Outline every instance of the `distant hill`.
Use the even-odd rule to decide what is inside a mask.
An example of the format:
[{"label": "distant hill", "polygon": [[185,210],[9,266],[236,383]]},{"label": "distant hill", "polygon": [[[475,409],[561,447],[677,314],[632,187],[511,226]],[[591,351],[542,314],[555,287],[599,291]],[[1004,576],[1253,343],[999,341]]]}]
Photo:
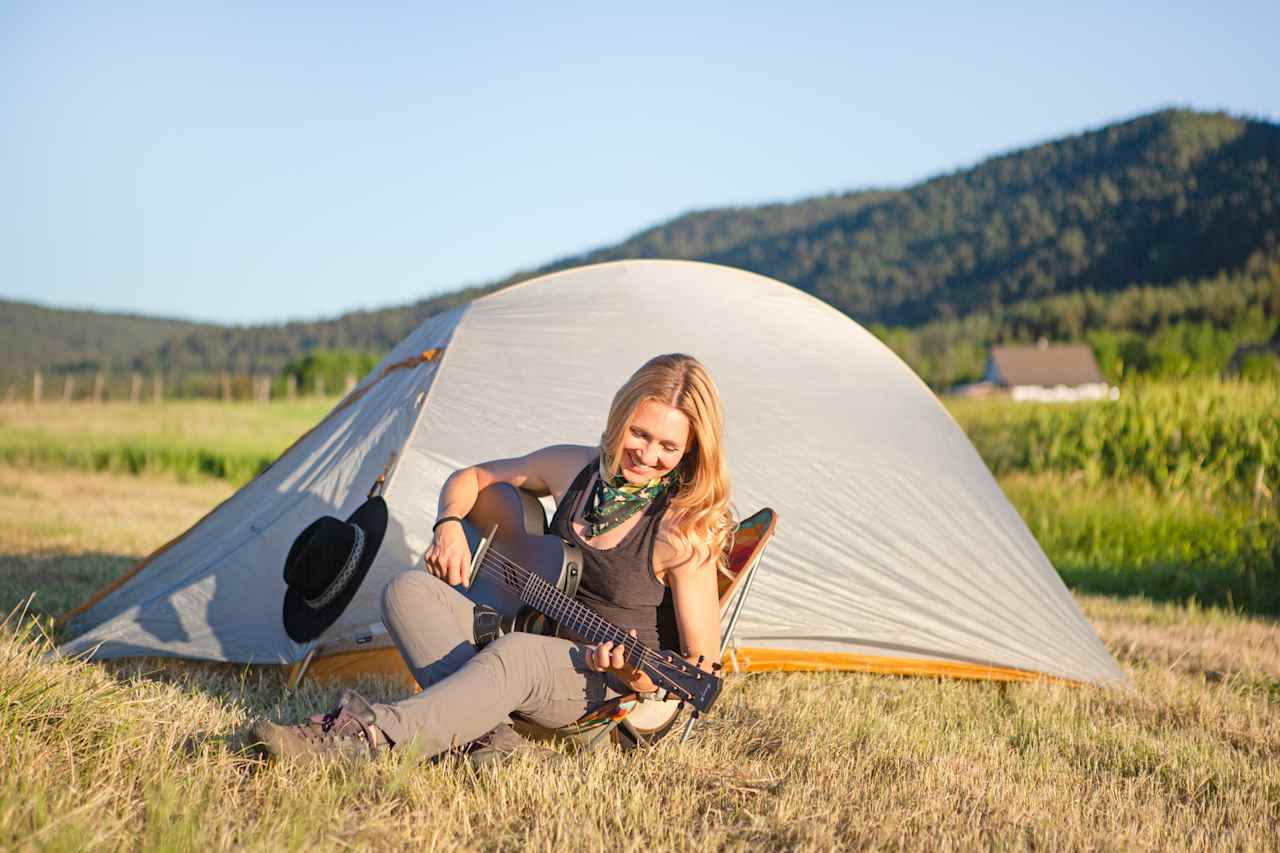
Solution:
[{"label": "distant hill", "polygon": [[661,255],[691,257],[757,271],[807,290],[862,322],[911,326],[1016,302],[1080,290],[1114,291],[1136,283],[1165,284],[1241,268],[1256,252],[1273,253],[1280,243],[1280,126],[1214,114],[1167,111],[990,159],[971,169],[940,177],[898,192],[858,193],[744,210],[716,210],[690,214],[613,246],[573,259],[573,263]]},{"label": "distant hill", "polygon": [[173,340],[215,332],[221,328],[214,325],[133,315],[77,310],[56,309],[0,299],[0,378],[12,381],[15,376],[29,378],[32,371],[38,368],[57,373],[89,372],[100,366],[124,366],[138,359],[144,359]]},{"label": "distant hill", "polygon": [[[351,313],[330,321],[238,328],[0,304],[0,382],[26,376],[37,366],[51,374],[105,367],[151,371],[273,371],[315,347],[386,350],[426,317],[474,296],[546,272],[598,261],[652,257],[696,259],[752,270],[803,288],[867,325],[960,329],[965,318],[1034,317],[1046,301],[1061,308],[1065,296],[1088,293],[1121,306],[1134,300],[1121,294],[1138,286],[1155,289],[1241,275],[1270,275],[1268,263],[1280,255],[1280,125],[1224,115],[1168,110],[995,157],[976,166],[899,190],[860,191],[781,204],[690,212],[619,243],[522,272],[493,284],[380,311]],[[1253,301],[1270,310],[1266,293]],[[1218,301],[1229,284],[1212,291]]]}]

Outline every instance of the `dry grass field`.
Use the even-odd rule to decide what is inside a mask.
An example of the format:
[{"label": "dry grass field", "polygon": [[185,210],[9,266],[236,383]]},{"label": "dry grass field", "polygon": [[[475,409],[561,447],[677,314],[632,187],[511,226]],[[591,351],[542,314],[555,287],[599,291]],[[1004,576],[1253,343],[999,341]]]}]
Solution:
[{"label": "dry grass field", "polygon": [[[1280,845],[1280,628],[1273,620],[1178,603],[1082,595],[1083,609],[1135,681],[1131,692],[1041,684],[1006,685],[846,674],[768,674],[732,677],[718,706],[683,748],[669,738],[647,753],[566,755],[551,771],[524,758],[478,775],[456,758],[424,763],[405,755],[363,766],[328,765],[307,769],[265,764],[245,749],[248,729],[258,715],[293,718],[331,706],[337,688],[309,685],[287,696],[274,669],[142,662],[104,665],[53,659],[39,629],[59,612],[194,521],[232,489],[223,481],[0,467],[0,606],[7,612],[34,592],[34,619],[15,614],[0,632],[0,849],[583,849],[912,848],[1275,849]],[[363,690],[390,699],[403,688],[370,681]]]}]

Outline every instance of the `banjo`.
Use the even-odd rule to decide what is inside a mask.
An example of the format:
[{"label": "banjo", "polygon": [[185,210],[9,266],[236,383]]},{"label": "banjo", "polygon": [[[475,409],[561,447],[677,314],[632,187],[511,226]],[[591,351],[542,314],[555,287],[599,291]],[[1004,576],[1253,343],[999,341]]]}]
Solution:
[{"label": "banjo", "polygon": [[462,525],[472,559],[462,585],[470,599],[497,612],[502,631],[516,630],[552,634],[565,630],[589,643],[611,642],[622,646],[627,663],[647,675],[657,687],[657,702],[646,702],[628,717],[633,717],[647,705],[655,707],[632,722],[647,728],[666,730],[683,703],[693,706],[695,716],[711,709],[723,686],[720,678],[685,660],[679,652],[650,648],[572,597],[583,567],[581,548],[545,531],[546,519],[540,502],[530,494],[502,482],[482,490]]}]

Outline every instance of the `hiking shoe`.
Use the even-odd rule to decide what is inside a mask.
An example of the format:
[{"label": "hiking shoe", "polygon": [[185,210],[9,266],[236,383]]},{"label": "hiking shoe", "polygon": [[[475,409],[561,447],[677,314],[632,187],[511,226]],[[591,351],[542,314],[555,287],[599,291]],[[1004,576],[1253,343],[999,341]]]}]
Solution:
[{"label": "hiking shoe", "polygon": [[370,704],[354,690],[344,690],[338,707],[328,713],[313,715],[305,723],[282,725],[263,720],[254,727],[253,735],[268,755],[277,759],[312,760],[328,755],[357,760],[373,758],[390,750],[394,743],[374,724],[375,716]]},{"label": "hiking shoe", "polygon": [[563,756],[554,750],[536,745],[522,736],[508,724],[501,724],[473,742],[467,748],[467,760],[476,771],[480,771],[487,767],[499,766],[514,758],[518,754],[528,755],[541,762],[548,763],[558,762]]}]

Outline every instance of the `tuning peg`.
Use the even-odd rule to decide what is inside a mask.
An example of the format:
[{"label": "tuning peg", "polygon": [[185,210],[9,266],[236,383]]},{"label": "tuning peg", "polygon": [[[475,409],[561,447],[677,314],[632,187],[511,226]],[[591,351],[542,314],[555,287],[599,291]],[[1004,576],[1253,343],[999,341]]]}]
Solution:
[{"label": "tuning peg", "polygon": [[712,664],[712,672],[720,672],[723,668],[723,663],[717,662]]}]

